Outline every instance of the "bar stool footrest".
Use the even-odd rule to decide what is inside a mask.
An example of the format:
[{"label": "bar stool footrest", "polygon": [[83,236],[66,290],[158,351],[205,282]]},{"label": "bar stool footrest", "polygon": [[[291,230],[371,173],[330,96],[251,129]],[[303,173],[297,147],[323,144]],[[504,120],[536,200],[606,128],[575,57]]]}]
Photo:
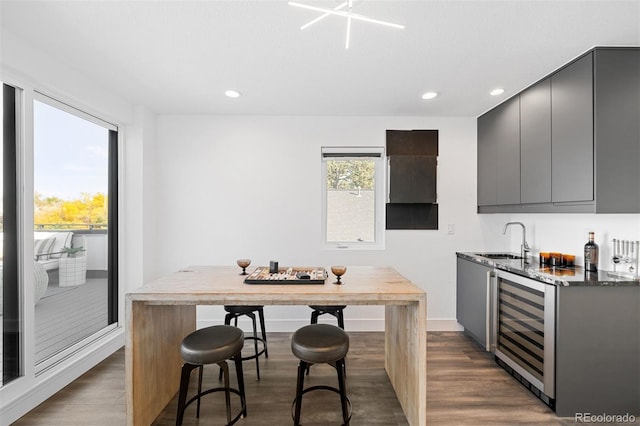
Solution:
[{"label": "bar stool footrest", "polygon": [[[300,399],[305,393],[318,390],[326,390],[331,391],[335,393],[340,394],[340,390],[334,387],[329,386],[325,385],[317,385],[315,386],[309,387],[303,390],[300,396]],[[348,409],[348,417],[346,423],[343,423],[342,426],[348,425],[351,419],[352,415],[352,405],[349,397],[345,395],[346,400]],[[291,410],[292,419],[295,421],[295,413],[294,413],[296,402],[298,401],[298,397],[295,397],[292,403]]]},{"label": "bar stool footrest", "polygon": [[241,360],[244,361],[258,358],[260,355],[265,354],[267,348],[265,340],[263,338],[251,336],[249,336],[244,338],[245,342],[247,340],[255,340],[262,343],[262,350],[258,351],[258,353],[257,354],[249,355],[245,357],[242,357]]},{"label": "bar stool footrest", "polygon": [[[214,388],[203,391],[189,399],[185,404],[184,411],[186,411],[186,409],[191,403],[208,394],[216,392],[223,392],[228,389],[224,387],[217,387],[219,388]],[[242,405],[239,413],[232,419],[230,423],[229,423],[224,426],[230,426],[236,423],[240,418],[244,418],[244,414],[246,410],[246,401]],[[237,395],[242,399],[240,392],[234,388],[228,388],[229,392]]]}]

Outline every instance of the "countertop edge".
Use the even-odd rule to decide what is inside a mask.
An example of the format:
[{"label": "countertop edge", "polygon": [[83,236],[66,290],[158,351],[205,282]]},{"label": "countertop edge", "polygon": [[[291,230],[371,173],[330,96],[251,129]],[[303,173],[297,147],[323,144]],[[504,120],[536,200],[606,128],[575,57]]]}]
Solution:
[{"label": "countertop edge", "polygon": [[[597,273],[589,273],[585,274],[583,268],[577,267],[574,268],[576,274],[573,279],[569,280],[539,271],[540,267],[538,261],[531,261],[527,264],[523,264],[522,260],[502,259],[493,259],[487,258],[472,252],[456,252],[457,257],[461,258],[486,266],[513,273],[521,276],[528,277],[547,284],[565,287],[576,287],[595,286],[599,287],[614,286],[640,286],[640,281],[632,278],[611,276],[610,271],[602,270]],[[579,279],[580,275],[584,279]]]}]

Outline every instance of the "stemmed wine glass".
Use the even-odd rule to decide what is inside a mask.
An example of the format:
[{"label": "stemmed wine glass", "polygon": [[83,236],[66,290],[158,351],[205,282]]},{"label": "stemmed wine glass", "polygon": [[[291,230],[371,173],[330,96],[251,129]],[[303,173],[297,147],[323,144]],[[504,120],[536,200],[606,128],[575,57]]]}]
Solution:
[{"label": "stemmed wine glass", "polygon": [[341,280],[341,276],[345,274],[348,267],[344,266],[331,266],[331,270],[333,274],[337,277],[337,281],[333,283],[338,285],[342,284]]},{"label": "stemmed wine glass", "polygon": [[249,259],[238,259],[237,261],[237,265],[242,268],[242,273],[241,271],[240,275],[247,275],[246,268],[251,264],[251,260]]}]

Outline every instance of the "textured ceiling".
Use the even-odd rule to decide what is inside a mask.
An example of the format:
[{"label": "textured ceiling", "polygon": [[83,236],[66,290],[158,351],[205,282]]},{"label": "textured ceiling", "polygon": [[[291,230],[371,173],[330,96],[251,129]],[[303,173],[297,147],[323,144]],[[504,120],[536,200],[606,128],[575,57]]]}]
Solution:
[{"label": "textured ceiling", "polygon": [[[343,18],[331,16],[302,32],[299,27],[319,14],[290,6],[284,1],[4,1],[0,2],[1,31],[7,31],[137,105],[144,105],[161,114],[375,115],[476,116],[594,46],[640,45],[640,1],[597,1],[478,1],[372,1],[354,1],[354,12],[406,25],[404,31],[363,22],[353,22],[350,50],[344,48],[346,26]],[[419,98],[427,90],[439,91],[440,96],[428,102]],[[227,99],[223,93],[230,87],[243,93],[239,99]],[[338,1],[298,1],[325,7],[336,7]],[[498,86],[507,90],[501,97],[490,97],[487,92]]]}]

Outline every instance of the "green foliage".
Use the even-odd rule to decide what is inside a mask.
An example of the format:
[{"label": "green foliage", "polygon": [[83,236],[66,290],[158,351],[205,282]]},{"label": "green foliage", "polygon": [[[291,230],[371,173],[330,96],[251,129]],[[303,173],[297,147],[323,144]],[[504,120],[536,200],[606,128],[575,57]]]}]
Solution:
[{"label": "green foliage", "polygon": [[360,188],[364,190],[374,188],[375,164],[374,160],[353,159],[355,160],[327,160],[327,188],[336,189],[356,189]]},{"label": "green foliage", "polygon": [[34,199],[34,223],[38,225],[57,224],[81,224],[90,225],[107,223],[108,214],[108,204],[107,197],[101,193],[92,194],[82,193],[80,199],[70,200],[65,200],[55,197],[42,197],[42,195],[36,192]]}]

